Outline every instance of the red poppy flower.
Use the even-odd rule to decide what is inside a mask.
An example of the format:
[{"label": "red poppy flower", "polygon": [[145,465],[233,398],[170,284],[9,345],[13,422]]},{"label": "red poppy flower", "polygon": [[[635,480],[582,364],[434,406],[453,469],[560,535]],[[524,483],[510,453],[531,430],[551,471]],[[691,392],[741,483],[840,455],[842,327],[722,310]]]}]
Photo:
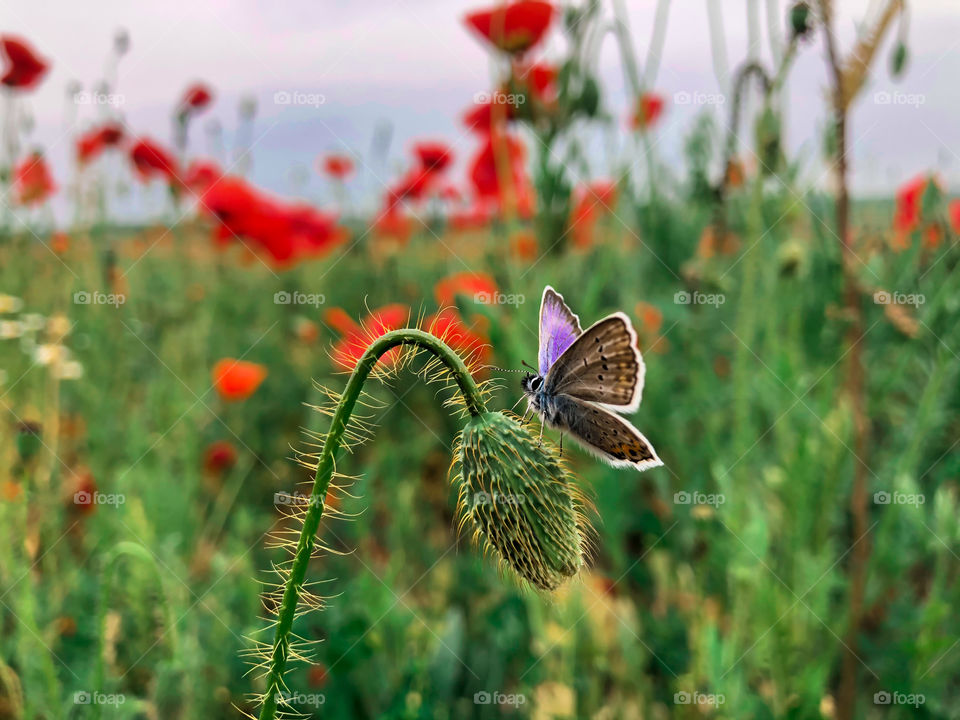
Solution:
[{"label": "red poppy flower", "polygon": [[183,177],[183,181],[184,185],[200,195],[222,178],[222,172],[217,163],[211,160],[203,159],[198,159],[191,162],[186,171]]},{"label": "red poppy flower", "polygon": [[[520,141],[508,135],[494,135],[488,137],[470,162],[469,177],[476,196],[480,199],[495,201],[501,209],[510,201],[514,201],[521,215],[527,215],[532,210],[533,200],[532,190],[525,170],[525,149]],[[501,187],[501,171],[510,180],[509,186]],[[497,160],[502,157],[503,168],[498,168]],[[514,198],[507,198],[508,193],[512,193]]]},{"label": "red poppy flower", "polygon": [[[371,342],[392,330],[399,329],[406,326],[410,313],[409,307],[399,304],[391,304],[372,311],[359,325],[341,308],[331,308],[324,313],[324,321],[342,336],[333,346],[332,355],[334,364],[340,369],[349,371],[354,369],[357,363]],[[395,363],[401,348],[395,348],[380,358],[379,362],[389,366]]]},{"label": "red poppy flower", "polygon": [[548,105],[556,101],[557,91],[556,81],[558,74],[557,68],[553,65],[541,62],[529,65],[519,64],[515,67],[514,76],[514,83],[522,89],[537,102]]},{"label": "red poppy flower", "polygon": [[537,238],[534,232],[529,230],[521,230],[513,235],[510,242],[512,255],[519,260],[527,262],[536,260],[539,251]]},{"label": "red poppy flower", "polygon": [[513,104],[499,101],[507,95],[501,91],[497,91],[490,99],[475,103],[462,115],[462,122],[466,128],[483,136],[490,134],[495,125],[499,131],[507,121],[512,120],[515,116]]},{"label": "red poppy flower", "polygon": [[73,493],[71,497],[75,511],[82,515],[91,515],[96,509],[97,505],[95,501],[95,496],[98,491],[98,487],[92,472],[85,468],[79,472],[73,473],[72,483],[73,489]]},{"label": "red poppy flower", "polygon": [[78,163],[83,166],[95,160],[106,148],[120,145],[124,138],[124,129],[119,123],[108,122],[101,126],[90,130],[80,136],[76,142],[76,155]]},{"label": "red poppy flower", "polygon": [[434,288],[434,292],[437,302],[441,307],[454,305],[457,296],[461,295],[477,302],[491,302],[494,296],[498,293],[499,289],[495,281],[490,275],[484,273],[460,272],[446,277],[437,282]]},{"label": "red poppy flower", "polygon": [[378,239],[391,240],[401,245],[406,245],[414,231],[412,219],[395,204],[389,204],[377,217],[374,223],[374,230]]},{"label": "red poppy flower", "polygon": [[12,36],[0,36],[0,51],[7,66],[3,74],[0,78],[0,83],[8,87],[27,90],[36,87],[49,69],[49,64],[37,55],[33,49],[25,40]]},{"label": "red poppy flower", "polygon": [[224,440],[220,440],[212,443],[207,447],[204,453],[203,466],[205,471],[211,475],[219,475],[227,471],[233,467],[237,459],[237,452],[235,447],[229,442]]},{"label": "red poppy flower", "polygon": [[446,308],[426,320],[426,328],[432,334],[440,338],[463,357],[467,358],[470,365],[479,366],[485,365],[490,358],[491,348],[486,332],[487,319],[479,315],[471,325],[467,325],[454,308]]},{"label": "red poppy flower", "polygon": [[663,112],[665,104],[664,98],[660,95],[652,92],[643,92],[638,100],[635,109],[631,118],[631,125],[633,129],[646,130],[651,128],[658,120],[661,116]]},{"label": "red poppy flower", "polygon": [[441,173],[449,166],[453,158],[453,152],[451,148],[444,143],[435,141],[424,141],[418,143],[413,146],[413,151],[418,159],[421,168],[429,172]]},{"label": "red poppy flower", "polygon": [[223,176],[197,192],[202,211],[212,216],[218,223],[214,233],[215,243],[227,245],[236,240],[253,243],[255,250],[262,252],[278,266],[286,266],[300,259],[322,255],[346,240],[348,235],[345,229],[337,225],[335,216],[321,212],[308,205],[288,205],[268,196],[252,186],[242,178]]},{"label": "red poppy flower", "polygon": [[391,186],[387,190],[387,205],[393,207],[401,200],[421,201],[425,199],[436,178],[435,172],[421,167],[413,167]]},{"label": "red poppy flower", "polygon": [[469,13],[465,18],[466,24],[494,46],[506,52],[523,54],[542,39],[549,27],[553,18],[555,8],[551,3],[540,0],[520,0],[488,9]]},{"label": "red poppy flower", "polygon": [[930,179],[926,176],[919,176],[901,186],[896,193],[896,207],[893,224],[896,231],[907,234],[916,229],[921,219],[922,200]]},{"label": "red poppy flower", "polygon": [[14,186],[18,203],[24,205],[35,205],[43,203],[57,189],[43,155],[38,152],[33,152],[21,161],[14,170]]},{"label": "red poppy flower", "polygon": [[255,363],[229,358],[225,358],[218,361],[212,369],[212,377],[214,386],[224,401],[237,401],[246,399],[254,393],[268,374],[265,366]]},{"label": "red poppy flower", "polygon": [[948,211],[951,227],[954,233],[960,235],[960,200],[954,200],[949,203]]},{"label": "red poppy flower", "polygon": [[354,164],[352,160],[349,156],[340,154],[331,154],[322,158],[320,165],[322,171],[335,180],[343,181],[353,173],[354,169]]},{"label": "red poppy flower", "polygon": [[165,178],[172,183],[177,179],[179,172],[177,162],[173,155],[162,146],[148,138],[140,138],[132,147],[130,151],[130,157],[136,171],[141,180],[146,181],[153,177],[158,176]]},{"label": "red poppy flower", "polygon": [[207,107],[211,102],[213,98],[213,94],[209,87],[203,83],[198,82],[187,88],[178,106],[180,112],[184,113],[197,112],[201,111]]}]

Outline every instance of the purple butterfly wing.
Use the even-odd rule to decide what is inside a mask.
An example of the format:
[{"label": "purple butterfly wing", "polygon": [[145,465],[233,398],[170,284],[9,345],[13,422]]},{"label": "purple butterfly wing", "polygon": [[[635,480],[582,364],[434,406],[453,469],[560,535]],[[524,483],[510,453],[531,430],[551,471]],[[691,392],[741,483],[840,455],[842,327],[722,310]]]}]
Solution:
[{"label": "purple butterfly wing", "polygon": [[538,364],[540,375],[545,376],[554,363],[582,332],[579,319],[564,302],[562,297],[548,285],[543,292],[540,314]]}]

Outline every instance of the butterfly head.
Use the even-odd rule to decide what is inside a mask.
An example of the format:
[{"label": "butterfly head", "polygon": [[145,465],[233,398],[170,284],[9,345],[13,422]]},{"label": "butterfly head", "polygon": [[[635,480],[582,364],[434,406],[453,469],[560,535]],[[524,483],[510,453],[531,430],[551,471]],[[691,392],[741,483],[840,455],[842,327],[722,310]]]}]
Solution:
[{"label": "butterfly head", "polygon": [[543,377],[538,374],[528,373],[523,378],[521,384],[524,391],[528,394],[535,394],[541,391],[543,386],[544,381]]}]

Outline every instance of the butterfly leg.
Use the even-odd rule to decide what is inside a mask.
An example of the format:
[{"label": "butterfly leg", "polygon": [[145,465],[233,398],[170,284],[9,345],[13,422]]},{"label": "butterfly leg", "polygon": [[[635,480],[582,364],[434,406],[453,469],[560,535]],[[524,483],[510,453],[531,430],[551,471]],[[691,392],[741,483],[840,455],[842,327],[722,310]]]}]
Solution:
[{"label": "butterfly leg", "polygon": [[559,439],[559,453],[561,458],[562,458],[563,452],[563,435],[561,432]]},{"label": "butterfly leg", "polygon": [[538,443],[538,447],[542,447],[542,442],[544,427],[544,423],[541,423],[541,429]]}]

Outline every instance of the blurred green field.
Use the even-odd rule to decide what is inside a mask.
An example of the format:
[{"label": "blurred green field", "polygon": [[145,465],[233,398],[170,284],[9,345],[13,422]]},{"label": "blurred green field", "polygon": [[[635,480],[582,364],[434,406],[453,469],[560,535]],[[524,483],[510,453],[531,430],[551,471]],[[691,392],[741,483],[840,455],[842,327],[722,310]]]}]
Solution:
[{"label": "blurred green field", "polygon": [[[105,691],[126,696],[111,717],[232,718],[255,686],[240,655],[263,624],[259,596],[279,553],[265,547],[266,534],[283,524],[274,493],[300,491],[309,474],[289,459],[326,420],[305,405],[323,400],[311,381],[341,388],[327,352],[338,334],[324,324],[324,311],[338,306],[357,318],[386,303],[405,303],[415,317],[435,311],[434,284],[465,266],[492,274],[502,292],[525,300],[513,306],[458,300],[467,322],[488,328],[493,364],[510,369],[535,358],[538,299],[544,283],[557,287],[586,322],[623,308],[639,327],[647,368],[646,391],[634,421],[656,446],[666,466],[643,474],[606,467],[578,450],[567,450],[576,480],[595,503],[595,554],[590,568],[555,598],[544,597],[503,576],[456,532],[447,468],[459,424],[442,409],[434,391],[409,372],[372,393],[383,402],[374,439],[342,460],[341,472],[360,476],[337,508],[352,518],[323,524],[320,537],[335,550],[309,566],[329,606],[298,618],[295,631],[316,644],[313,664],[290,673],[289,685],[310,717],[587,717],[830,717],[847,622],[847,566],[855,543],[871,546],[859,672],[864,717],[954,717],[959,653],[952,652],[957,581],[957,301],[956,245],[894,253],[877,244],[864,251],[862,273],[874,286],[925,295],[925,302],[892,323],[887,307],[864,296],[870,423],[870,493],[898,493],[891,502],[870,498],[868,536],[853,536],[847,500],[854,463],[851,411],[842,394],[845,347],[837,244],[824,222],[826,198],[770,187],[762,194],[762,236],[743,236],[749,252],[705,258],[696,246],[708,212],[694,203],[652,208],[624,203],[601,223],[594,246],[531,262],[511,257],[507,232],[456,233],[440,226],[423,228],[400,253],[370,235],[348,251],[277,275],[234,254],[213,253],[196,225],[74,238],[61,263],[45,248],[16,236],[3,245],[4,288],[24,302],[3,321],[27,321],[22,337],[2,340],[5,474],[2,512],[2,717],[80,717],[73,693],[94,691],[98,642],[104,643]],[[270,374],[249,400],[226,405],[212,388],[211,367],[223,356],[261,362]],[[103,288],[101,247],[114,246],[124,304],[75,304],[73,293]],[[58,322],[70,327],[62,342],[84,369],[81,379],[59,380],[34,347],[55,342]],[[237,465],[221,476],[204,471],[204,450],[221,439],[238,448]],[[921,693],[920,708],[873,704],[875,692]],[[519,396],[518,376],[503,374],[493,407],[510,407]],[[73,493],[94,489],[125,501],[78,509]],[[277,292],[323,295],[316,307],[274,303]],[[859,217],[864,238],[883,234],[884,212]],[[715,306],[684,301],[678,292],[718,296]],[[483,704],[483,692],[519,698],[514,705]],[[33,436],[22,425],[37,422],[38,450],[21,459]],[[125,542],[146,549],[146,558],[121,552]],[[117,563],[113,582],[103,580],[109,559]],[[13,710],[21,692],[28,714]]]}]

